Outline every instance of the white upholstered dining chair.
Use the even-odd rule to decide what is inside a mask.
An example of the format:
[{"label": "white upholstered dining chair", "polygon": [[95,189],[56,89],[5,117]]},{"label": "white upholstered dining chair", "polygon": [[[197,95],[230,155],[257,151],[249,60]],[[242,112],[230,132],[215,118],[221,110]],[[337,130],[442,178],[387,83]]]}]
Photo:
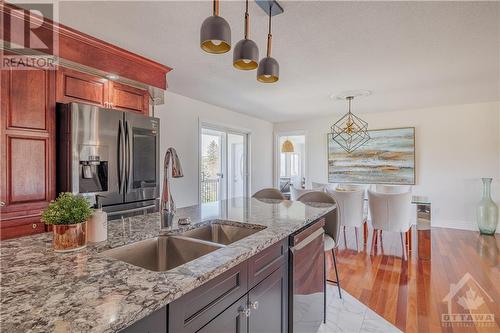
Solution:
[{"label": "white upholstered dining chair", "polygon": [[[363,206],[364,206],[364,188],[354,188],[353,186],[352,190],[337,189],[335,190],[329,190],[328,193],[333,196],[338,206],[339,211],[340,225],[342,227],[344,234],[344,240],[346,242],[345,227],[354,227],[356,240],[356,247],[358,251],[359,249],[358,228],[364,225],[366,222]],[[363,232],[364,237],[364,241],[366,244],[366,231]]]},{"label": "white upholstered dining chair", "polygon": [[375,192],[380,193],[404,193],[411,192],[412,188],[411,186],[407,185],[392,185],[380,184],[376,184],[375,187]]},{"label": "white upholstered dining chair", "polygon": [[400,193],[380,193],[369,190],[368,193],[368,200],[371,220],[374,230],[374,237],[378,238],[378,231],[396,232],[400,233],[403,254],[403,258],[405,257],[406,251],[405,241],[403,239],[403,234],[408,232],[411,227],[411,202],[412,198],[410,192]]},{"label": "white upholstered dining chair", "polygon": [[364,189],[364,188],[362,185],[346,183],[340,183],[333,189],[348,191],[354,191]]}]

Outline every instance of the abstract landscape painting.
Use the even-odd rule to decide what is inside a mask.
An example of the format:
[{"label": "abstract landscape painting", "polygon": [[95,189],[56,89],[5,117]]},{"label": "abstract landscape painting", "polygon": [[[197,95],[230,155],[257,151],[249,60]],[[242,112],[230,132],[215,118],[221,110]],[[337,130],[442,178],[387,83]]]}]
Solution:
[{"label": "abstract landscape painting", "polygon": [[369,131],[371,139],[365,144],[353,152],[348,153],[339,146],[332,138],[331,134],[328,135],[328,178],[330,183],[387,184],[394,184],[415,185],[415,130],[413,127],[405,128],[374,130]]}]

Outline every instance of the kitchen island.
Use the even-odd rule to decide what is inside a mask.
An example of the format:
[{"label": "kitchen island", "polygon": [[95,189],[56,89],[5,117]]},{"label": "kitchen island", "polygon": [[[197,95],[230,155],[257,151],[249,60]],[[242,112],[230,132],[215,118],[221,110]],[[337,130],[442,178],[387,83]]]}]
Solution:
[{"label": "kitchen island", "polygon": [[[190,226],[180,226],[175,222],[170,228],[162,228],[159,213],[154,213],[108,222],[108,241],[90,245],[78,252],[62,254],[53,252],[51,245],[52,235],[48,233],[4,241],[1,245],[1,319],[2,330],[16,332],[115,332],[126,328],[162,308],[262,251],[322,217],[335,207],[328,204],[305,204],[298,202],[239,198],[177,209],[177,217],[189,217],[192,222]],[[263,229],[251,235],[203,256],[167,271],[155,272],[102,255],[107,250],[165,234],[175,234],[214,221],[240,224]]]}]

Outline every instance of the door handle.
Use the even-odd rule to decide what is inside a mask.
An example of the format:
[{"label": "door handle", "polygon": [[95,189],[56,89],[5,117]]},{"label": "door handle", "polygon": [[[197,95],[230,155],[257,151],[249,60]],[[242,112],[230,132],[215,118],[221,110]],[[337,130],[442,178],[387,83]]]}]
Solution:
[{"label": "door handle", "polygon": [[302,249],[306,246],[308,245],[317,238],[319,237],[323,237],[324,233],[324,229],[322,228],[320,228],[314,232],[310,235],[308,236],[298,244],[290,249],[291,253],[293,254],[297,251],[301,250]]},{"label": "door handle", "polygon": [[250,307],[255,310],[257,310],[259,305],[258,301],[255,301],[250,303]]},{"label": "door handle", "polygon": [[127,159],[126,157],[127,163],[125,170],[126,168],[126,188],[127,192],[132,189],[131,188],[132,180],[132,175],[131,171],[133,167],[133,147],[131,142],[132,140],[132,129],[128,122],[125,122],[126,133],[125,135],[126,151]]},{"label": "door handle", "polygon": [[125,150],[125,134],[122,120],[119,120],[119,129],[118,150],[118,179],[119,193],[122,193],[124,182],[124,178]]},{"label": "door handle", "polygon": [[239,310],[238,308],[238,312],[240,316],[244,316],[246,318],[250,317],[251,313],[251,310],[247,307],[243,308],[242,306]]}]

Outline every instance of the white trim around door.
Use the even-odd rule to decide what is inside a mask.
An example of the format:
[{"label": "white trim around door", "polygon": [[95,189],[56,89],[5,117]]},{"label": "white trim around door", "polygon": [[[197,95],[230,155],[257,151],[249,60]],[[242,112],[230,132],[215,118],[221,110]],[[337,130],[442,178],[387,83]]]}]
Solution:
[{"label": "white trim around door", "polygon": [[228,171],[230,164],[228,153],[229,149],[228,144],[230,134],[243,137],[244,154],[245,158],[242,171],[243,177],[243,196],[249,196],[251,185],[251,157],[251,131],[247,129],[235,127],[210,121],[205,121],[199,118],[198,141],[198,202],[202,204],[202,155],[202,140],[203,130],[212,130],[218,132],[223,133],[224,137],[222,141],[223,145],[221,152],[222,167],[221,176],[222,180],[221,185],[222,192],[221,193],[222,197],[217,200],[225,199],[230,188],[228,176]]}]

